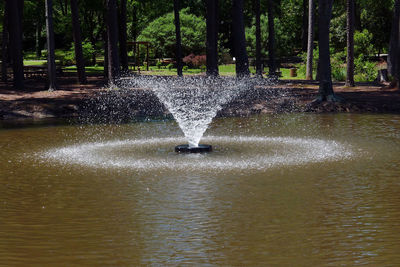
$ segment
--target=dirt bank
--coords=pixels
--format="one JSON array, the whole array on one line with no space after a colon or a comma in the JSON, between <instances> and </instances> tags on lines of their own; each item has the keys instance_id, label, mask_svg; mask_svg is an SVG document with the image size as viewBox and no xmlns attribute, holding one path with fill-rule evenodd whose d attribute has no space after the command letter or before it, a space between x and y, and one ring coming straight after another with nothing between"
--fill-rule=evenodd
<instances>
[{"instance_id":1,"label":"dirt bank","mask_svg":"<svg viewBox=\"0 0 400 267\"><path fill-rule=\"evenodd\" d=\"M97 112L97 116L110 119L116 119L120 117L124 120L137 116L156 116L165 115L167 111L151 91L138 89L121 92L111 92L104 89L104 82L102 78L93 76L88 78L88 83L84 85L77 84L75 77L64 77L59 79L59 90L51 92L47 91L42 81L31 80L26 82L26 89L22 91L13 90L10 84L0 83L0 120L55 118L69 118L81 116L92 116ZM393 89L388 89L383 85L371 83L359 83L356 87L350 88L346 87L341 83L334 83L334 89L337 94L345 99L345 103L324 103L316 105L310 104L317 97L318 83L307 81L292 81L284 80L271 86L255 87L251 94L244 95L232 102L219 112L218 116L246 116L259 113L290 112L349 112L400 113L400 93Z\"/></svg>"}]
</instances>

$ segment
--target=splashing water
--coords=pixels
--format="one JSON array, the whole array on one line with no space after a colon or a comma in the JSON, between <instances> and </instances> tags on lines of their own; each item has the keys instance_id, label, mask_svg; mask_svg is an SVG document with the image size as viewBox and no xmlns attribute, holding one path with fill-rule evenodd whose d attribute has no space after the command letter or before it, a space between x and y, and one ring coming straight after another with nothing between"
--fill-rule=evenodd
<instances>
[{"instance_id":1,"label":"splashing water","mask_svg":"<svg viewBox=\"0 0 400 267\"><path fill-rule=\"evenodd\" d=\"M205 77L153 77L140 77L134 77L122 79L121 86L136 86L153 90L157 96L170 112L178 123L186 138L190 147L197 147L204 133L207 129L212 120L223 107L223 106L231 101L247 90L253 88L255 79L244 79Z\"/></svg>"}]
</instances>

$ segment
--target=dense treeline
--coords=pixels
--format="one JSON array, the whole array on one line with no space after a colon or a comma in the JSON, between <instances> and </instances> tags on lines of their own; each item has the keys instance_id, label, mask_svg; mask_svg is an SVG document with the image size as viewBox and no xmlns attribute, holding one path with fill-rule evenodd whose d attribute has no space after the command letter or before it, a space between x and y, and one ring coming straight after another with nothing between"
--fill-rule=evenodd
<instances>
[{"instance_id":1,"label":"dense treeline","mask_svg":"<svg viewBox=\"0 0 400 267\"><path fill-rule=\"evenodd\" d=\"M23 88L23 58L48 58L49 89L56 89L55 64L76 64L79 83L86 83L85 66L100 64L105 66L104 74L111 83L121 72L128 70L129 57L136 56L135 47L128 47L126 42L147 41L151 43L150 58L175 58L179 75L182 75L182 59L192 54L196 56L207 55L205 66L208 75L218 75L218 65L235 58L237 77L250 76L249 65L257 65L257 74L262 76L264 64L268 69L268 75L275 75L283 58L297 56L305 59L299 71L304 71L307 79L319 79L321 86L321 100L336 100L332 88L332 79L345 80L348 86L354 86L354 80L370 80L376 77L376 55L388 53L388 73L397 80L398 65L400 0L336 0L221 0L217 1L187 0L5 0L0 7L2 16L2 79L7 80L7 66L11 66L15 88ZM146 54L137 54L144 59Z\"/></svg>"}]
</instances>

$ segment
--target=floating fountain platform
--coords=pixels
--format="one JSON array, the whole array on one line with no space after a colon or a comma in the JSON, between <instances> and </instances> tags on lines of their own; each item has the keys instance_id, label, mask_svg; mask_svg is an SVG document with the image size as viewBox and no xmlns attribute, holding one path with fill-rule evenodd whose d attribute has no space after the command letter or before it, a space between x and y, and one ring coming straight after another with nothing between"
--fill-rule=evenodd
<instances>
[{"instance_id":1,"label":"floating fountain platform","mask_svg":"<svg viewBox=\"0 0 400 267\"><path fill-rule=\"evenodd\" d=\"M196 147L192 147L187 144L183 144L185 145L179 145L175 147L175 152L180 153L200 153L211 152L212 150L212 145L200 144Z\"/></svg>"}]
</instances>

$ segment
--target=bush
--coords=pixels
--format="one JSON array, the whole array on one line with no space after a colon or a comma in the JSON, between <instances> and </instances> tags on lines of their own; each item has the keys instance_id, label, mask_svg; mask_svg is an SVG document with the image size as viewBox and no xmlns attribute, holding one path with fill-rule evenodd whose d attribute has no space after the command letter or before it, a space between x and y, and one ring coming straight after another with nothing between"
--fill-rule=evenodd
<instances>
[{"instance_id":1,"label":"bush","mask_svg":"<svg viewBox=\"0 0 400 267\"><path fill-rule=\"evenodd\" d=\"M362 32L356 31L354 34L354 53L356 57L357 57L364 54L369 55L373 54L374 50L373 44L372 43L373 35L366 29L365 28Z\"/></svg>"},{"instance_id":2,"label":"bush","mask_svg":"<svg viewBox=\"0 0 400 267\"><path fill-rule=\"evenodd\" d=\"M161 61L157 61L156 63L156 67L159 69L161 69L162 63Z\"/></svg>"},{"instance_id":3,"label":"bush","mask_svg":"<svg viewBox=\"0 0 400 267\"><path fill-rule=\"evenodd\" d=\"M374 62L369 61L365 59L366 57L362 55L361 55L356 58L354 62L355 66L355 80L358 81L374 81L377 76L377 70L376 63Z\"/></svg>"},{"instance_id":4,"label":"bush","mask_svg":"<svg viewBox=\"0 0 400 267\"><path fill-rule=\"evenodd\" d=\"M206 66L205 65L201 65L200 68L201 71L204 72L206 71Z\"/></svg>"},{"instance_id":5,"label":"bush","mask_svg":"<svg viewBox=\"0 0 400 267\"><path fill-rule=\"evenodd\" d=\"M171 12L154 20L145 28L142 31L138 37L137 41L149 41L154 49L155 57L162 58L168 57L172 58L175 54L175 35L174 16L173 12ZM202 53L205 49L206 24L204 18L190 14L188 7L180 11L182 46L183 54L188 54L192 52L197 54Z\"/></svg>"},{"instance_id":6,"label":"bush","mask_svg":"<svg viewBox=\"0 0 400 267\"><path fill-rule=\"evenodd\" d=\"M183 68L183 71L188 71L188 66L183 66L182 70Z\"/></svg>"},{"instance_id":7,"label":"bush","mask_svg":"<svg viewBox=\"0 0 400 267\"><path fill-rule=\"evenodd\" d=\"M84 63L85 65L89 65L91 62L93 55L95 52L95 50L90 42L85 42L82 42L82 48ZM71 65L76 64L75 55L75 48L73 42L69 50L70 51L67 51L62 62L66 65Z\"/></svg>"},{"instance_id":8,"label":"bush","mask_svg":"<svg viewBox=\"0 0 400 267\"><path fill-rule=\"evenodd\" d=\"M188 65L192 67L201 67L201 66L206 64L206 55L197 55L191 54L183 58L183 62Z\"/></svg>"},{"instance_id":9,"label":"bush","mask_svg":"<svg viewBox=\"0 0 400 267\"><path fill-rule=\"evenodd\" d=\"M169 70L171 70L173 68L173 64L171 63L169 64L165 67Z\"/></svg>"}]
</instances>

